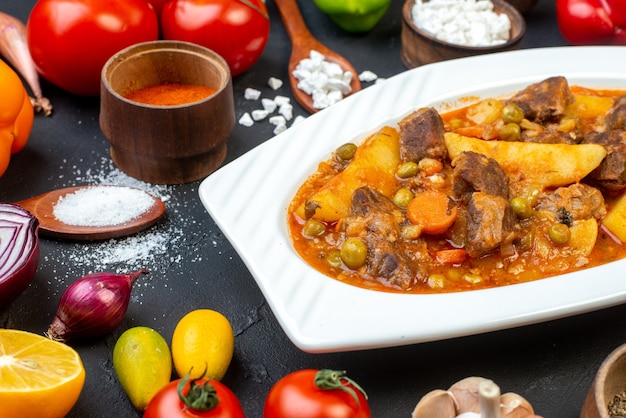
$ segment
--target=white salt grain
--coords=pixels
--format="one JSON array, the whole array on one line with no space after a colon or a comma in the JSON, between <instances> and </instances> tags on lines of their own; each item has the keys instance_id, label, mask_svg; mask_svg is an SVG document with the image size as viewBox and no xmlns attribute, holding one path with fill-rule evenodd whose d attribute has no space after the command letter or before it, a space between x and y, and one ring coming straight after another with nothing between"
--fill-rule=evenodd
<instances>
[{"instance_id":1,"label":"white salt grain","mask_svg":"<svg viewBox=\"0 0 626 418\"><path fill-rule=\"evenodd\" d=\"M274 77L270 77L268 80L268 86L274 90L278 90L283 85L283 81L279 79Z\"/></svg>"},{"instance_id":2,"label":"white salt grain","mask_svg":"<svg viewBox=\"0 0 626 418\"><path fill-rule=\"evenodd\" d=\"M250 127L254 125L254 121L251 116L248 112L246 112L239 118L238 123L241 125L246 127Z\"/></svg>"},{"instance_id":3,"label":"white salt grain","mask_svg":"<svg viewBox=\"0 0 626 418\"><path fill-rule=\"evenodd\" d=\"M250 88L246 88L244 92L244 98L248 100L257 100L259 99L261 95L261 91L256 89Z\"/></svg>"},{"instance_id":4,"label":"white salt grain","mask_svg":"<svg viewBox=\"0 0 626 418\"><path fill-rule=\"evenodd\" d=\"M154 205L154 199L147 193L141 190L128 187L108 186L91 186L61 197L53 207L53 213L56 219L68 225L85 226L110 226L122 224L131 221L144 213Z\"/></svg>"}]
</instances>

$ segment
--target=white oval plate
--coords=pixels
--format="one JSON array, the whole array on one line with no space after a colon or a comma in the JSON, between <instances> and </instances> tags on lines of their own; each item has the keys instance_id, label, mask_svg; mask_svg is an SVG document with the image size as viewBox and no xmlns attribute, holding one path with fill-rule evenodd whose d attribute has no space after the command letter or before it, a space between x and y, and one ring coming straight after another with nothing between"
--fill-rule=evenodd
<instances>
[{"instance_id":1,"label":"white oval plate","mask_svg":"<svg viewBox=\"0 0 626 418\"><path fill-rule=\"evenodd\" d=\"M292 248L287 228L287 206L300 185L337 146L346 142L359 142L383 125L395 125L404 114L423 106L441 107L468 95L487 97L509 94L530 84L555 75L566 76L570 84L601 88L626 88L626 47L566 47L531 49L487 55L442 62L412 69L366 89L309 118L255 148L212 174L201 183L199 190L201 201L246 264L282 327L293 343L303 351L320 353L405 345L469 335L540 322L620 304L626 300L625 260L578 272L532 282L485 290L433 295L396 294L366 290L345 284L321 274L306 264Z\"/></svg>"}]
</instances>

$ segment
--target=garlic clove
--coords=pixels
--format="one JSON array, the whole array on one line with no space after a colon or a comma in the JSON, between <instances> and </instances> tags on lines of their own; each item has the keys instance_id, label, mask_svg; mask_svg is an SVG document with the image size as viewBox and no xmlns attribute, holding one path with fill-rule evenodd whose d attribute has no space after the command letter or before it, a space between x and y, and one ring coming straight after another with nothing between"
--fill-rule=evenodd
<instances>
[{"instance_id":1,"label":"garlic clove","mask_svg":"<svg viewBox=\"0 0 626 418\"><path fill-rule=\"evenodd\" d=\"M505 393L500 398L501 409L503 418L530 418L535 416L533 408L527 400L521 396L515 393Z\"/></svg>"},{"instance_id":2,"label":"garlic clove","mask_svg":"<svg viewBox=\"0 0 626 418\"><path fill-rule=\"evenodd\" d=\"M436 389L424 395L415 408L412 415L412 418L455 418L457 415L455 401L451 394L447 391Z\"/></svg>"},{"instance_id":3,"label":"garlic clove","mask_svg":"<svg viewBox=\"0 0 626 418\"><path fill-rule=\"evenodd\" d=\"M455 400L457 405L457 410L459 413L468 412L473 412L480 413L480 402L478 390L480 382L486 380L485 378L473 376L462 379L451 386L448 391L451 393Z\"/></svg>"},{"instance_id":4,"label":"garlic clove","mask_svg":"<svg viewBox=\"0 0 626 418\"><path fill-rule=\"evenodd\" d=\"M481 418L502 418L500 406L500 394L501 394L499 386L495 384L492 380L486 379L480 382L478 388L480 411Z\"/></svg>"}]
</instances>

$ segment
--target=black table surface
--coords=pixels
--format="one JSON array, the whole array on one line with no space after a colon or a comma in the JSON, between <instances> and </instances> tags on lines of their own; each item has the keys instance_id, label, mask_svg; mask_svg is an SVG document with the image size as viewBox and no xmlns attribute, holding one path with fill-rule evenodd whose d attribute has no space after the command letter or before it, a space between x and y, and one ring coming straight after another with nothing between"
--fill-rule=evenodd
<instances>
[{"instance_id":1,"label":"black table surface","mask_svg":"<svg viewBox=\"0 0 626 418\"><path fill-rule=\"evenodd\" d=\"M152 271L135 285L129 309L122 325L109 336L89 341L72 343L83 359L87 375L83 391L69 417L140 417L121 389L112 367L112 349L118 336L130 326L154 327L170 342L175 323L189 311L202 308L216 309L229 317L235 332L235 354L224 381L238 396L248 417L261 417L264 400L273 383L286 374L302 368L324 368L343 369L367 390L374 417L408 417L419 399L432 389L445 388L466 376L482 376L494 380L504 392L516 392L527 398L542 417L577 417L600 363L612 350L626 341L626 306L618 306L558 320L479 335L414 345L343 353L312 354L301 351L287 338L245 265L203 207L198 196L199 182L173 186L150 186L167 201L168 216L165 222L139 237L103 243L74 242L42 238L40 267L30 287L9 306L0 309L0 326L43 334L54 315L61 293L73 280L92 271L127 271L138 266ZM42 86L56 108L50 118L38 115L27 147L12 159L8 171L0 180L0 201L16 201L59 187L110 180L127 181L109 160L108 145L98 125L99 99L73 96L44 81ZM382 77L390 77L406 70L400 59L401 0L394 0L388 14L374 30L364 35L350 35L340 30L308 0L298 1L310 30L321 42L350 58L358 72L370 70ZM278 94L291 96L287 84L275 93L266 86L269 76L286 80L290 43L273 2L267 2L272 25L269 41L260 61L248 71L234 79L236 118L255 107L244 99L244 88L255 87L268 96ZM542 0L526 15L527 31L521 48L567 46L556 25L554 0ZM226 163L272 137L273 126L266 122L247 128L237 124L230 139ZM35 0L0 0L0 10L26 21ZM125 263L118 254L124 251L131 256ZM398 320L428 321L428 318L398 318ZM295 114L306 115L296 104Z\"/></svg>"}]
</instances>

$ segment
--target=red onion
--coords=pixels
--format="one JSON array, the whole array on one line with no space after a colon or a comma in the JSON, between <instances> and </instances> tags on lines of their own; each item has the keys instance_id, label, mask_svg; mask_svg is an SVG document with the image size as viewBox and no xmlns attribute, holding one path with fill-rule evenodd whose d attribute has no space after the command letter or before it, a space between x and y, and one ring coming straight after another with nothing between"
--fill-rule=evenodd
<instances>
[{"instance_id":1,"label":"red onion","mask_svg":"<svg viewBox=\"0 0 626 418\"><path fill-rule=\"evenodd\" d=\"M133 284L142 274L148 274L147 270L142 269L129 274L97 273L89 274L80 278L68 287L61 297L56 314L46 334L49 338L59 341L66 341L73 339L91 338L105 335L111 332L120 325L128 308Z\"/></svg>"},{"instance_id":2,"label":"red onion","mask_svg":"<svg viewBox=\"0 0 626 418\"><path fill-rule=\"evenodd\" d=\"M20 74L28 84L35 98L31 100L36 111L42 112L48 117L52 112L52 106L49 100L42 95L39 79L39 75L29 49L27 41L27 32L26 25L18 19L0 11L0 55L4 56L9 62Z\"/></svg>"},{"instance_id":3,"label":"red onion","mask_svg":"<svg viewBox=\"0 0 626 418\"><path fill-rule=\"evenodd\" d=\"M26 210L16 205L5 203L0 203L0 307L11 302L28 287L35 275L39 260L38 220Z\"/></svg>"}]
</instances>

